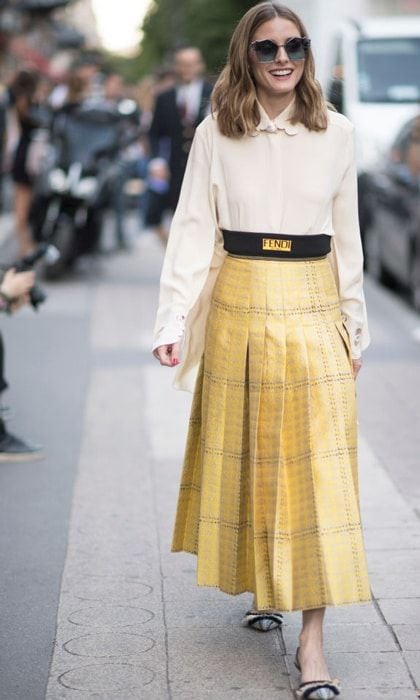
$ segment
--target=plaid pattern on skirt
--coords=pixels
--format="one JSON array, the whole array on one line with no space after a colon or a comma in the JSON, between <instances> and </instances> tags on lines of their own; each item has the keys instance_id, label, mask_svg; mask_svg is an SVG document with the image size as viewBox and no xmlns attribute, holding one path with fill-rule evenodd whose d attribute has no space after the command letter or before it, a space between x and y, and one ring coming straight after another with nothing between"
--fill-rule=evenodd
<instances>
[{"instance_id":1,"label":"plaid pattern on skirt","mask_svg":"<svg viewBox=\"0 0 420 700\"><path fill-rule=\"evenodd\" d=\"M358 498L356 403L347 332L342 322L335 282L328 259L294 260L243 258L227 255L215 284L206 331L205 349L194 393L172 549L198 554L197 584L217 587L227 593L255 592L257 609L301 610L370 600Z\"/></svg>"}]
</instances>

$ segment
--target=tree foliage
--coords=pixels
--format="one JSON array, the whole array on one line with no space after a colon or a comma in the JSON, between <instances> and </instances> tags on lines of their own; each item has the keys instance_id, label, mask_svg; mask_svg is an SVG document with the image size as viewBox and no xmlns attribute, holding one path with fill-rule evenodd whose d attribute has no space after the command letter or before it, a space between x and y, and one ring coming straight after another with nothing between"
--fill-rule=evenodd
<instances>
[{"instance_id":1,"label":"tree foliage","mask_svg":"<svg viewBox=\"0 0 420 700\"><path fill-rule=\"evenodd\" d=\"M210 75L216 75L224 65L231 34L236 24L245 11L256 4L256 0L154 0L145 18L142 29L143 35L140 47L139 56L124 63L118 59L118 67L125 72L127 78L139 77L152 71L163 63L170 63L173 50L184 44L196 45L202 50Z\"/></svg>"}]
</instances>

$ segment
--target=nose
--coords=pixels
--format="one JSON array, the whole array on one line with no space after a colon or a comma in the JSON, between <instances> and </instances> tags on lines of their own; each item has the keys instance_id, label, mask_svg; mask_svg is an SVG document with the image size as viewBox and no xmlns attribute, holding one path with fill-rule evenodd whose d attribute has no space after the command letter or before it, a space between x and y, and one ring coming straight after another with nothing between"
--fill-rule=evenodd
<instances>
[{"instance_id":1,"label":"nose","mask_svg":"<svg viewBox=\"0 0 420 700\"><path fill-rule=\"evenodd\" d=\"M289 58L285 49L284 46L279 46L275 60L277 62L284 62L289 60Z\"/></svg>"}]
</instances>

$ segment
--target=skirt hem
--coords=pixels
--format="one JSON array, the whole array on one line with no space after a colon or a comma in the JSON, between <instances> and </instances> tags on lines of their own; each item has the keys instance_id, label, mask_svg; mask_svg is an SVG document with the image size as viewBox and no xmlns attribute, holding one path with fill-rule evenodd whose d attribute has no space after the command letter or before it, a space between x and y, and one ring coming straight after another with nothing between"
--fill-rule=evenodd
<instances>
[{"instance_id":1,"label":"skirt hem","mask_svg":"<svg viewBox=\"0 0 420 700\"><path fill-rule=\"evenodd\" d=\"M367 598L360 598L356 600L352 600L337 602L329 602L324 600L306 607L275 608L271 607L262 607L258 610L270 610L275 609L283 613L295 612L326 607L339 607L349 605L370 603L374 600L372 594ZM247 593L254 594L254 590L246 589L236 591L228 590L220 585L200 582L196 582L196 586L217 589L228 595L235 596ZM186 548L172 548L170 553L186 553L198 556L197 552Z\"/></svg>"}]
</instances>

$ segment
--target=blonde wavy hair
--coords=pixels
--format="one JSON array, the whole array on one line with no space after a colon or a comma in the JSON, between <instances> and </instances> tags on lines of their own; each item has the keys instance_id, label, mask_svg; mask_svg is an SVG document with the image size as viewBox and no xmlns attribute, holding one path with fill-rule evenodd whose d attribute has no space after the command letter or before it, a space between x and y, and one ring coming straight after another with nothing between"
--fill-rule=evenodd
<instances>
[{"instance_id":1,"label":"blonde wavy hair","mask_svg":"<svg viewBox=\"0 0 420 700\"><path fill-rule=\"evenodd\" d=\"M254 131L260 120L255 82L249 63L249 46L258 27L266 22L279 17L289 20L297 26L300 36L308 36L306 28L297 14L287 7L274 1L272 2L262 2L247 11L234 30L230 43L227 62L216 83L212 95L212 114L217 113L218 126L222 134L229 137L240 137ZM324 99L321 86L315 78L315 66L313 54L310 47L305 57L303 74L295 89L296 95L295 107L290 118L292 125L301 121L309 130L318 131L326 130L328 121L327 108L336 109Z\"/></svg>"}]
</instances>

